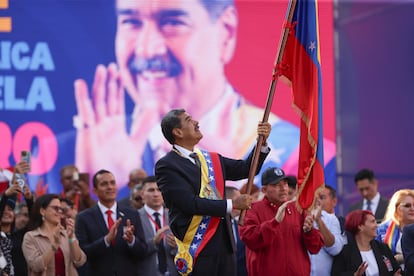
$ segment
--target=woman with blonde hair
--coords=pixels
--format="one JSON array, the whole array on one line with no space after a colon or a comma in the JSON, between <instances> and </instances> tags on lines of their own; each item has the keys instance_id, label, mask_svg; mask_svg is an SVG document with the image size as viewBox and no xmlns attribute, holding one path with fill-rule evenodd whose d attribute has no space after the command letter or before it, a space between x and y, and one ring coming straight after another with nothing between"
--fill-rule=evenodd
<instances>
[{"instance_id":1,"label":"woman with blonde hair","mask_svg":"<svg viewBox=\"0 0 414 276\"><path fill-rule=\"evenodd\" d=\"M63 276L71 276L78 275L76 268L80 266L86 262L86 256L79 246L79 244L74 234L74 223L73 219L66 219L66 229L61 225L62 213L62 209L59 196L55 194L45 194L37 199L33 208L29 223L29 227L30 231L25 234L22 246L23 253L27 262L28 268L28 275L31 276L39 275L46 276L58 275Z\"/></svg>"},{"instance_id":2,"label":"woman with blonde hair","mask_svg":"<svg viewBox=\"0 0 414 276\"><path fill-rule=\"evenodd\" d=\"M408 189L402 189L395 192L392 197L388 206L383 222L379 226L377 230L377 240L381 241L388 245L395 257L395 258L399 264L404 264L404 259L402 254L401 243L401 239L402 233L404 226L409 224L414 223L414 190Z\"/></svg>"}]
</instances>

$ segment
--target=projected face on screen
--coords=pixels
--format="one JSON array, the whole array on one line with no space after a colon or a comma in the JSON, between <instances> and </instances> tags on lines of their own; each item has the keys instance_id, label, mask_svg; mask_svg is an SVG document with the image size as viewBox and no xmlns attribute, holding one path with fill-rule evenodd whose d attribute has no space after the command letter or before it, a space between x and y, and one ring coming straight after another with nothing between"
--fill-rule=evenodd
<instances>
[{"instance_id":1,"label":"projected face on screen","mask_svg":"<svg viewBox=\"0 0 414 276\"><path fill-rule=\"evenodd\" d=\"M198 0L164 1L117 0L117 17L116 56L124 84L130 96L140 105L143 101L168 102L169 106L182 106L186 107L187 103L196 104L221 94L225 86L224 65L231 59L234 49L236 36L237 18L233 5L219 1L209 1L206 7Z\"/></svg>"}]
</instances>

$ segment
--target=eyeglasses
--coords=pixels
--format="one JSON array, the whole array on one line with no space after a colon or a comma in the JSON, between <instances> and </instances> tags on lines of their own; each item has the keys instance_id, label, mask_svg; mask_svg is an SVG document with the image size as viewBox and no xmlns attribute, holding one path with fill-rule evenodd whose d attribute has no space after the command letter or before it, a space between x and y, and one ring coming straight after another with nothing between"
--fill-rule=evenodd
<instances>
[{"instance_id":1,"label":"eyeglasses","mask_svg":"<svg viewBox=\"0 0 414 276\"><path fill-rule=\"evenodd\" d=\"M133 199L136 201L140 201L144 200L140 197L137 197Z\"/></svg>"},{"instance_id":2,"label":"eyeglasses","mask_svg":"<svg viewBox=\"0 0 414 276\"><path fill-rule=\"evenodd\" d=\"M414 203L401 203L399 206L406 208L410 208L414 207Z\"/></svg>"},{"instance_id":3,"label":"eyeglasses","mask_svg":"<svg viewBox=\"0 0 414 276\"><path fill-rule=\"evenodd\" d=\"M48 207L52 208L55 212L63 212L63 208L59 206L49 205Z\"/></svg>"}]
</instances>

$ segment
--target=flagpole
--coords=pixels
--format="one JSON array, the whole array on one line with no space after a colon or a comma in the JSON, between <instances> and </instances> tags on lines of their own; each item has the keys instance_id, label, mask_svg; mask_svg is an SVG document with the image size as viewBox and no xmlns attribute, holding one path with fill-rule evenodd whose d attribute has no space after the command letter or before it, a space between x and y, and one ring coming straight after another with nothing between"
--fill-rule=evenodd
<instances>
[{"instance_id":1,"label":"flagpole","mask_svg":"<svg viewBox=\"0 0 414 276\"><path fill-rule=\"evenodd\" d=\"M288 37L292 24L292 20L297 0L290 0L288 5L287 12L279 46L275 61L275 65L273 69L272 78L269 89L267 97L265 109L263 117L262 122L267 122L269 117L274 95L277 82L279 76L278 71L279 66L282 60ZM264 137L260 135L257 140L257 143L254 152L252 162L250 168L247 185L247 194L250 194L253 184L254 177L258 166L259 156L262 147L264 143ZM244 220L247 210L241 210L238 223L240 225L244 225Z\"/></svg>"}]
</instances>

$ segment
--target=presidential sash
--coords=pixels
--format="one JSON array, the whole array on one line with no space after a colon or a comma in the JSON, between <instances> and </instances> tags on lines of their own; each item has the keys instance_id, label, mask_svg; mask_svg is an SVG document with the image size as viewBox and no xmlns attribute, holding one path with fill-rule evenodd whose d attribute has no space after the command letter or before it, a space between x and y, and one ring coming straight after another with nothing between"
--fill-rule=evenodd
<instances>
[{"instance_id":1,"label":"presidential sash","mask_svg":"<svg viewBox=\"0 0 414 276\"><path fill-rule=\"evenodd\" d=\"M181 275L190 275L199 254L205 247L207 243L211 240L217 229L220 222L220 217L203 216L199 215L194 215L184 237L183 241L176 239L178 247L178 252L175 258L175 264L178 271ZM202 198L207 198L213 200L219 200L223 198L224 192L224 181L219 157L217 153L210 153L196 149L195 151L200 159L201 165L201 186L199 196Z\"/></svg>"}]
</instances>

